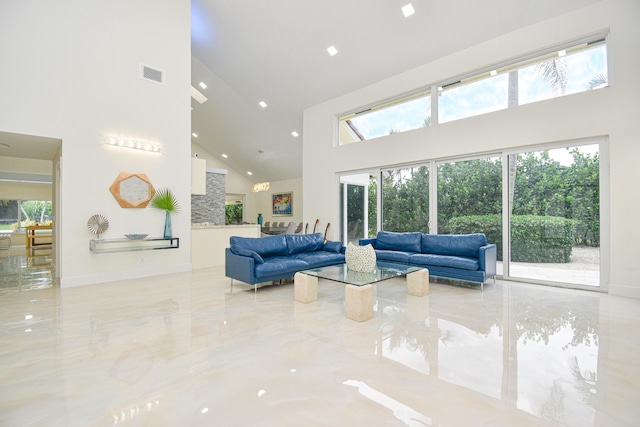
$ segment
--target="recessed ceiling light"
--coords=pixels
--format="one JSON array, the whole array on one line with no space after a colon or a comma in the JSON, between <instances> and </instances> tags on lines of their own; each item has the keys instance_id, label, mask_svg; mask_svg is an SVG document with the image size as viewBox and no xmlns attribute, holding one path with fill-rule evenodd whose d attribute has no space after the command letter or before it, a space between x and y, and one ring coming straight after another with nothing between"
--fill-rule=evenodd
<instances>
[{"instance_id":1,"label":"recessed ceiling light","mask_svg":"<svg viewBox=\"0 0 640 427\"><path fill-rule=\"evenodd\" d=\"M266 108L267 106L266 102L262 101L260 101L259 104L262 108Z\"/></svg>"},{"instance_id":2,"label":"recessed ceiling light","mask_svg":"<svg viewBox=\"0 0 640 427\"><path fill-rule=\"evenodd\" d=\"M207 87L207 86L204 82L200 82L199 85L202 89L206 89Z\"/></svg>"},{"instance_id":3,"label":"recessed ceiling light","mask_svg":"<svg viewBox=\"0 0 640 427\"><path fill-rule=\"evenodd\" d=\"M196 133L192 133L192 135L194 138L198 138L198 134Z\"/></svg>"},{"instance_id":4,"label":"recessed ceiling light","mask_svg":"<svg viewBox=\"0 0 640 427\"><path fill-rule=\"evenodd\" d=\"M404 17L408 17L414 14L415 12L415 11L411 3L410 3L401 8L404 15Z\"/></svg>"},{"instance_id":5,"label":"recessed ceiling light","mask_svg":"<svg viewBox=\"0 0 640 427\"><path fill-rule=\"evenodd\" d=\"M248 176L249 175L253 175L254 174L250 171L247 171Z\"/></svg>"},{"instance_id":6,"label":"recessed ceiling light","mask_svg":"<svg viewBox=\"0 0 640 427\"><path fill-rule=\"evenodd\" d=\"M222 156L224 158L228 158L228 155L227 155L223 153Z\"/></svg>"},{"instance_id":7,"label":"recessed ceiling light","mask_svg":"<svg viewBox=\"0 0 640 427\"><path fill-rule=\"evenodd\" d=\"M332 56L336 55L338 52L334 45L332 45L327 48L327 52Z\"/></svg>"},{"instance_id":8,"label":"recessed ceiling light","mask_svg":"<svg viewBox=\"0 0 640 427\"><path fill-rule=\"evenodd\" d=\"M292 136L297 137L300 135L295 131L293 131L291 132Z\"/></svg>"}]
</instances>

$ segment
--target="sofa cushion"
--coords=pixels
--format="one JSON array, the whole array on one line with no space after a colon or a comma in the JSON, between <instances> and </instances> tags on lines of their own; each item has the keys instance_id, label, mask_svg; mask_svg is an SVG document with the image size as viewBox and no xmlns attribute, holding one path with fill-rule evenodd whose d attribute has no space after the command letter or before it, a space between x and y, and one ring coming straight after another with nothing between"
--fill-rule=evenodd
<instances>
[{"instance_id":1,"label":"sofa cushion","mask_svg":"<svg viewBox=\"0 0 640 427\"><path fill-rule=\"evenodd\" d=\"M408 252L421 253L422 233L418 232L406 232L402 233L379 231L377 235L375 248L381 250L394 250Z\"/></svg>"},{"instance_id":2,"label":"sofa cushion","mask_svg":"<svg viewBox=\"0 0 640 427\"><path fill-rule=\"evenodd\" d=\"M409 264L409 258L415 253L409 252L398 251L392 250L383 250L375 249L377 260L382 260L402 263Z\"/></svg>"},{"instance_id":3,"label":"sofa cushion","mask_svg":"<svg viewBox=\"0 0 640 427\"><path fill-rule=\"evenodd\" d=\"M277 256L265 258L263 264L256 264L255 269L255 274L256 278L269 277L269 276L280 275L282 276L309 268L308 263L303 260L294 258L287 256Z\"/></svg>"},{"instance_id":4,"label":"sofa cushion","mask_svg":"<svg viewBox=\"0 0 640 427\"><path fill-rule=\"evenodd\" d=\"M324 246L324 239L322 233L315 233L313 234L284 234L288 249L288 254L292 254L306 252L312 252L322 250Z\"/></svg>"},{"instance_id":5,"label":"sofa cushion","mask_svg":"<svg viewBox=\"0 0 640 427\"><path fill-rule=\"evenodd\" d=\"M236 254L238 249L245 249L254 251L262 257L267 257L287 255L288 251L287 243L284 235L276 235L274 236L270 236L258 238L253 238L234 236L230 237L230 250Z\"/></svg>"},{"instance_id":6,"label":"sofa cushion","mask_svg":"<svg viewBox=\"0 0 640 427\"><path fill-rule=\"evenodd\" d=\"M475 258L457 256L432 254L414 254L409 259L409 263L413 265L435 266L446 267L475 271L479 269L479 260Z\"/></svg>"},{"instance_id":7,"label":"sofa cushion","mask_svg":"<svg viewBox=\"0 0 640 427\"><path fill-rule=\"evenodd\" d=\"M342 251L342 247L343 247L341 242L333 241L328 241L324 243L323 251L339 253Z\"/></svg>"},{"instance_id":8,"label":"sofa cushion","mask_svg":"<svg viewBox=\"0 0 640 427\"><path fill-rule=\"evenodd\" d=\"M486 236L481 233L473 233L475 234L455 235L422 234L422 242L421 253L427 254L452 255L479 258L479 248L487 244Z\"/></svg>"},{"instance_id":9,"label":"sofa cushion","mask_svg":"<svg viewBox=\"0 0 640 427\"><path fill-rule=\"evenodd\" d=\"M345 262L345 255L341 253L331 252L325 251L321 250L323 251L318 251L301 253L295 254L290 256L291 259L301 260L306 262L308 265L305 269L320 267L322 266L336 264Z\"/></svg>"},{"instance_id":10,"label":"sofa cushion","mask_svg":"<svg viewBox=\"0 0 640 427\"><path fill-rule=\"evenodd\" d=\"M238 255L244 256L251 257L255 260L255 262L260 264L264 263L264 259L256 252L252 250L240 248L237 248L234 253Z\"/></svg>"}]
</instances>

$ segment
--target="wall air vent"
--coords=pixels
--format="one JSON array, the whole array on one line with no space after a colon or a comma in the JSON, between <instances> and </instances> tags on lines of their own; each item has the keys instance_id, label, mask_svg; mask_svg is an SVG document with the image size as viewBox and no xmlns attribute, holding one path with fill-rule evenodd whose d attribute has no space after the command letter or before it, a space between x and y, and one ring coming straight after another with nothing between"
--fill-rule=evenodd
<instances>
[{"instance_id":1,"label":"wall air vent","mask_svg":"<svg viewBox=\"0 0 640 427\"><path fill-rule=\"evenodd\" d=\"M140 77L145 80L164 85L165 83L165 76L163 71L154 68L144 64L140 64Z\"/></svg>"}]
</instances>

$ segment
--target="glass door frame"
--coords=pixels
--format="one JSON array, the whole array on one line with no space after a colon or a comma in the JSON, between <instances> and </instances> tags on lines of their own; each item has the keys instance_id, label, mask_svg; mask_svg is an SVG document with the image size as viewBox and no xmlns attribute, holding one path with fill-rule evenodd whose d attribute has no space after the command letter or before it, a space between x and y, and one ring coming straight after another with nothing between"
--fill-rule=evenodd
<instances>
[{"instance_id":1,"label":"glass door frame","mask_svg":"<svg viewBox=\"0 0 640 427\"><path fill-rule=\"evenodd\" d=\"M609 208L610 204L609 181L609 144L608 137L597 137L577 140L572 140L548 144L521 147L514 149L502 151L503 195L502 213L503 247L503 270L502 275L498 277L504 280L558 287L603 292L608 292L608 286L610 275L610 217ZM509 207L509 156L523 153L595 144L599 144L599 183L600 205L600 261L599 286L594 286L563 282L555 282L528 278L514 277L510 276L511 258L511 215Z\"/></svg>"},{"instance_id":2,"label":"glass door frame","mask_svg":"<svg viewBox=\"0 0 640 427\"><path fill-rule=\"evenodd\" d=\"M340 191L339 197L342 201L338 203L339 208L340 228L340 238L345 247L348 243L348 209L348 185L356 185L361 186L362 182L350 182L348 177L356 175L373 175L377 176L378 186L380 182L380 169L365 171L356 171L349 173L342 173L337 175L338 187ZM368 191L370 178L368 178L367 183L364 187L364 199L363 214L364 216L362 224L364 235L366 238L368 229ZM377 197L376 206L381 206L380 193L378 190ZM377 219L377 229L380 229L380 217L378 214Z\"/></svg>"},{"instance_id":3,"label":"glass door frame","mask_svg":"<svg viewBox=\"0 0 640 427\"><path fill-rule=\"evenodd\" d=\"M383 219L382 194L382 174L383 170L419 167L425 166L429 168L429 232L436 234L438 230L438 205L437 201L438 177L437 169L438 165L451 162L458 162L496 156L502 156L502 197L503 273L496 278L510 281L566 288L603 292L608 292L608 286L610 278L610 200L609 182L610 168L610 151L609 140L607 136L601 136L574 140L570 140L553 143L518 147L508 150L480 153L474 155L416 162L415 164L392 165L364 170L345 172L338 174L338 186L342 177L359 174L376 175L378 187L376 205L377 213L376 230L382 230ZM585 285L562 282L555 282L510 276L511 238L509 203L509 183L508 160L509 156L528 152L595 144L599 145L600 240L600 286ZM340 219L344 222L346 212L339 212Z\"/></svg>"}]
</instances>

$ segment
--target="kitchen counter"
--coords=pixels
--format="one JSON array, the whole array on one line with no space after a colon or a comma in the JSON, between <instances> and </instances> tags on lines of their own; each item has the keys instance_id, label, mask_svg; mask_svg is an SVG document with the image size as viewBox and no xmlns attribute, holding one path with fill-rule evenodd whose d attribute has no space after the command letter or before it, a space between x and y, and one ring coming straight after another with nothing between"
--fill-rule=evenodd
<instances>
[{"instance_id":1,"label":"kitchen counter","mask_svg":"<svg viewBox=\"0 0 640 427\"><path fill-rule=\"evenodd\" d=\"M225 250L229 245L229 239L231 236L252 237L261 237L259 224L231 225L211 225L207 223L200 224L192 224L191 235L191 259L192 269L196 269L221 266L225 265Z\"/></svg>"}]
</instances>

